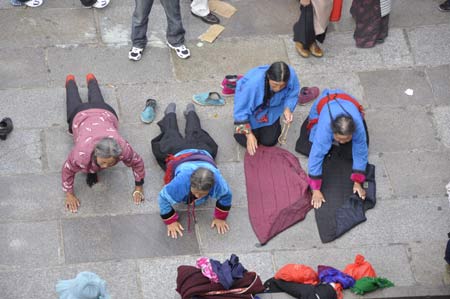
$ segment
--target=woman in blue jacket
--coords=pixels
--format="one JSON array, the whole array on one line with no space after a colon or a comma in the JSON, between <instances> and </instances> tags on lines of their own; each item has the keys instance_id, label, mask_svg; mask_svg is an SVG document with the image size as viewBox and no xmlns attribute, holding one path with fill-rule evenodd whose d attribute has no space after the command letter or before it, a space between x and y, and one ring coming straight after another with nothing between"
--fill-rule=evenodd
<instances>
[{"instance_id":1,"label":"woman in blue jacket","mask_svg":"<svg viewBox=\"0 0 450 299\"><path fill-rule=\"evenodd\" d=\"M309 157L308 162L309 185L313 193L312 200L312 204L316 209L320 208L325 199L320 190L322 182L322 166L325 156L331 151L332 147L336 147L339 151L343 158L353 160L353 171L350 179L354 182L353 191L357 193L363 199L365 199L365 191L362 186L365 180L365 174L368 158L368 136L365 122L363 116L363 108L355 99L341 90L337 89L333 90L325 89L320 97L316 100L312 106L308 117L302 125L300 136L296 145L296 151L301 153Z\"/></svg>"},{"instance_id":2,"label":"woman in blue jacket","mask_svg":"<svg viewBox=\"0 0 450 299\"><path fill-rule=\"evenodd\" d=\"M178 220L179 216L173 208L173 204L184 203L188 204L188 229L190 229L191 218L195 219L195 207L211 198L217 199L211 228L216 227L219 234L225 234L229 229L226 219L231 208L232 196L231 190L217 167L214 160L217 153L218 147L216 143L208 133L202 129L193 104L188 104L184 113L186 120L185 138L183 138L178 129L175 103L170 103L165 111L165 116L158 123L162 133L151 141L153 153L159 165L165 172L164 180L165 185L158 195L158 201L161 218L167 226L167 235L173 238L183 235L183 227Z\"/></svg>"},{"instance_id":3,"label":"woman in blue jacket","mask_svg":"<svg viewBox=\"0 0 450 299\"><path fill-rule=\"evenodd\" d=\"M239 144L245 147L250 155L254 154L259 144L267 146L274 146L277 142L281 132L280 118L283 114L283 119L285 123L291 123L293 119L293 112L297 104L300 88L300 84L293 68L289 67L285 62L276 62L271 65L267 65L256 67L245 74L237 83L234 101L234 116L235 132L234 137Z\"/></svg>"}]
</instances>

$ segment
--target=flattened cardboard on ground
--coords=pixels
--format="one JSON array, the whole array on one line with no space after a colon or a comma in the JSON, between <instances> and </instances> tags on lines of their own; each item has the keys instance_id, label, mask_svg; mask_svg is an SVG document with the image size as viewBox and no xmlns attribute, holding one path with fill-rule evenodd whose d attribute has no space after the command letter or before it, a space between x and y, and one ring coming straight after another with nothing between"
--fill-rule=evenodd
<instances>
[{"instance_id":1,"label":"flattened cardboard on ground","mask_svg":"<svg viewBox=\"0 0 450 299\"><path fill-rule=\"evenodd\" d=\"M205 42L213 43L215 40L221 33L221 32L226 28L220 25L216 24L215 25L211 25L206 32L199 36L199 39L202 41L207 41Z\"/></svg>"},{"instance_id":2,"label":"flattened cardboard on ground","mask_svg":"<svg viewBox=\"0 0 450 299\"><path fill-rule=\"evenodd\" d=\"M230 18L237 10L235 7L228 3L218 0L210 0L209 3L209 9L213 12L223 17Z\"/></svg>"}]
</instances>

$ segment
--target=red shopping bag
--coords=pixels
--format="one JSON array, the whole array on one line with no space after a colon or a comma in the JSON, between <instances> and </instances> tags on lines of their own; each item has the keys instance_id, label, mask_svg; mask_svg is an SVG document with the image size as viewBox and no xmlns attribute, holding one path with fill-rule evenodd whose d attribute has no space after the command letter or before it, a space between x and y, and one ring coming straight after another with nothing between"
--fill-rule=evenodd
<instances>
[{"instance_id":1,"label":"red shopping bag","mask_svg":"<svg viewBox=\"0 0 450 299\"><path fill-rule=\"evenodd\" d=\"M355 259L355 263L347 265L343 272L351 276L356 280L357 280L364 277L376 277L376 273L371 264L365 260L364 256L358 254Z\"/></svg>"}]
</instances>

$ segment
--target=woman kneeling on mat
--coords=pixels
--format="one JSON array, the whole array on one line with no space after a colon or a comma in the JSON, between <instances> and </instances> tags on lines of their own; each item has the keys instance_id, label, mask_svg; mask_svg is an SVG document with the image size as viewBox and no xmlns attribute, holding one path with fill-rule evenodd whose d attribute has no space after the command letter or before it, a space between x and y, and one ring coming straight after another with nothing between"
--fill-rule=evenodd
<instances>
[{"instance_id":1,"label":"woman kneeling on mat","mask_svg":"<svg viewBox=\"0 0 450 299\"><path fill-rule=\"evenodd\" d=\"M300 88L299 82L294 70L283 62L276 62L271 65L266 65L257 67L251 70L243 77L237 81L234 103L234 116L235 132L234 137L239 144L245 147L250 155L254 155L259 144L266 146L275 146L281 133L280 117L282 114L285 123L290 124L293 119L293 112L297 104Z\"/></svg>"},{"instance_id":2,"label":"woman kneeling on mat","mask_svg":"<svg viewBox=\"0 0 450 299\"><path fill-rule=\"evenodd\" d=\"M353 160L353 170L350 178L354 183L353 188L353 192L358 194L362 199L365 199L365 191L362 186L365 180L365 172L368 160L368 135L364 116L363 107L354 99L349 95L338 89L334 90L325 89L320 97L316 100L312 106L308 117L303 124L301 128L300 136L296 144L296 151L309 157L308 164L309 184L312 191L312 204L316 209L320 208L325 199L321 191L322 179L322 166L325 156L330 153L334 149L345 159Z\"/></svg>"},{"instance_id":3,"label":"woman kneeling on mat","mask_svg":"<svg viewBox=\"0 0 450 299\"><path fill-rule=\"evenodd\" d=\"M173 238L183 235L183 227L178 220L180 218L171 205L185 202L188 206L188 230L190 230L191 218L195 221L195 207L210 198L217 199L211 228L216 227L219 234L225 234L229 229L226 219L231 208L232 196L231 191L216 165L214 159L217 153L218 147L216 143L208 133L201 128L201 124L193 104L188 104L184 113L186 119L185 138L181 136L177 124L175 103L171 103L166 108L164 117L158 124L161 130L161 134L151 141L153 153L159 165L165 172L164 181L165 185L159 194L158 201L161 217L167 226L167 235Z\"/></svg>"},{"instance_id":4,"label":"woman kneeling on mat","mask_svg":"<svg viewBox=\"0 0 450 299\"><path fill-rule=\"evenodd\" d=\"M88 91L88 103L82 103L75 80L74 75L68 75L66 80L67 119L69 126L69 133L73 135L75 145L64 164L62 170L62 182L63 190L66 194L66 208L75 213L81 204L73 192L75 173L80 172L88 173L86 181L90 187L97 183L97 172L103 169L109 168L121 161L127 166L132 168L135 181L135 188L132 196L135 203L137 204L144 200L143 188L145 173L143 160L123 138L119 135L117 114L111 106L105 103L96 79L92 73L86 76Z\"/></svg>"}]
</instances>

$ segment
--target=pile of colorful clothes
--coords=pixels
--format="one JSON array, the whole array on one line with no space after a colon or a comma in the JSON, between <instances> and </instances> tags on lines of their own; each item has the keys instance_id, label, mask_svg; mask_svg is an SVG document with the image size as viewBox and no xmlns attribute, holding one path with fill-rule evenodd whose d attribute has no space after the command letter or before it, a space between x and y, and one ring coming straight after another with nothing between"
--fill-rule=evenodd
<instances>
[{"instance_id":1,"label":"pile of colorful clothes","mask_svg":"<svg viewBox=\"0 0 450 299\"><path fill-rule=\"evenodd\" d=\"M392 287L395 284L384 278L376 277L376 273L371 264L361 255L357 255L354 263L350 264L345 267L344 271L340 271L332 267L328 266L319 265L317 274L312 268L299 264L288 264L283 267L276 273L274 277L265 282L266 292L272 293L279 292L284 292L296 298L317 299L343 299L343 289L349 289L356 294L362 295L380 288Z\"/></svg>"},{"instance_id":2,"label":"pile of colorful clothes","mask_svg":"<svg viewBox=\"0 0 450 299\"><path fill-rule=\"evenodd\" d=\"M212 299L217 298L225 298L232 299L245 298L252 299L254 294L262 293L265 289L259 276L254 272L247 271L239 261L239 257L233 254L223 264L216 260L203 257L198 259L195 266L182 265L177 268L177 287L176 291L180 294L183 299L198 298L207 298Z\"/></svg>"}]
</instances>

